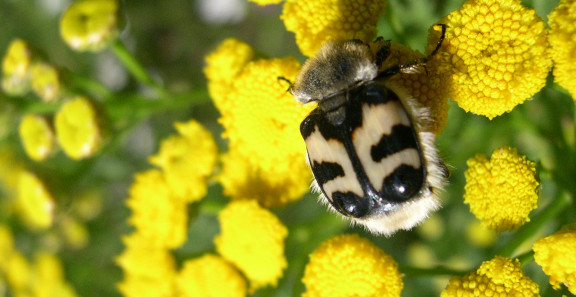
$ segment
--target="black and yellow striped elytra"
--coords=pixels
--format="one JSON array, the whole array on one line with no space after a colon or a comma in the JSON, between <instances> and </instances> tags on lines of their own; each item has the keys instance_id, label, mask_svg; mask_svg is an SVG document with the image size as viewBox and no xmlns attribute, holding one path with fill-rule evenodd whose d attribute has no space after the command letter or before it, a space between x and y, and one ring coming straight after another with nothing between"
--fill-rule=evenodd
<instances>
[{"instance_id":1,"label":"black and yellow striped elytra","mask_svg":"<svg viewBox=\"0 0 576 297\"><path fill-rule=\"evenodd\" d=\"M391 212L399 205L405 203L420 193L425 184L426 169L417 135L408 114L397 95L385 86L382 81L371 81L319 102L319 106L303 121L300 128L308 149L309 164L319 187L325 196L338 212L346 216L361 218Z\"/></svg>"}]
</instances>

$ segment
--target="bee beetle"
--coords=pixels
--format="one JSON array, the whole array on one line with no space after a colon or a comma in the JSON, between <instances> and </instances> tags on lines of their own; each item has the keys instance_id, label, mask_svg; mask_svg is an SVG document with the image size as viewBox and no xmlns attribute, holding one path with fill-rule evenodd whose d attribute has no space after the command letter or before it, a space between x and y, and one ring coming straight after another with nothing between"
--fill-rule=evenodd
<instances>
[{"instance_id":1,"label":"bee beetle","mask_svg":"<svg viewBox=\"0 0 576 297\"><path fill-rule=\"evenodd\" d=\"M426 121L430 121L429 111L404 91L390 84L390 78L399 73L409 73L422 66L438 51L444 38L446 26L441 24L442 34L435 49L429 56L408 64L396 65L384 70L379 69L390 53L390 41L376 40L372 45L381 47L372 50L371 45L358 40L338 41L329 41L320 48L318 54L306 62L289 90L298 102L305 103L315 101L319 105L301 122L300 130L307 146L307 159L315 178L312 187L320 193L321 200L330 204L336 211L372 232L388 236L401 229L409 230L422 221L433 211L441 207L437 194L442 187L447 174L446 168L439 157L434 143L435 133L423 131Z\"/></svg>"}]
</instances>

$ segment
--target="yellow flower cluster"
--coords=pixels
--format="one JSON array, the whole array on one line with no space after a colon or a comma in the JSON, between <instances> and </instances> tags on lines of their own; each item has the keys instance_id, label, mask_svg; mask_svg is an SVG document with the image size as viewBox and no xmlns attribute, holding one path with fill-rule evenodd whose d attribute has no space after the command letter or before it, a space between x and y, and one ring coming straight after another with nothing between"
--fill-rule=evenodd
<instances>
[{"instance_id":1,"label":"yellow flower cluster","mask_svg":"<svg viewBox=\"0 0 576 297\"><path fill-rule=\"evenodd\" d=\"M334 237L320 245L310 256L310 260L305 269L304 275L302 280L306 287L306 292L302 295L306 297L343 297L347 296L366 297L385 297L400 296L403 286L401 275L393 258L366 239L362 238L355 234L347 234Z\"/></svg>"},{"instance_id":2,"label":"yellow flower cluster","mask_svg":"<svg viewBox=\"0 0 576 297\"><path fill-rule=\"evenodd\" d=\"M99 51L103 49L118 37L121 25L121 15L119 12L119 3L115 0L82 0L74 3L66 10L62 16L60 24L60 33L63 40L73 49L80 51Z\"/></svg>"},{"instance_id":3,"label":"yellow flower cluster","mask_svg":"<svg viewBox=\"0 0 576 297\"><path fill-rule=\"evenodd\" d=\"M20 39L14 39L8 47L7 52L3 59L2 66L3 75L2 84L3 90L9 94L14 95L22 95L29 91L30 87L30 70L32 62L32 51L27 43Z\"/></svg>"},{"instance_id":4,"label":"yellow flower cluster","mask_svg":"<svg viewBox=\"0 0 576 297\"><path fill-rule=\"evenodd\" d=\"M511 110L517 105L522 103L544 87L546 78L551 66L551 61L548 51L547 31L543 20L535 14L533 10L525 8L519 0L467 0L461 9L453 12L438 22L447 25L446 39L442 46L441 59L441 78L449 82L448 91L452 100L456 101L465 111L485 116L491 119Z\"/></svg>"},{"instance_id":5,"label":"yellow flower cluster","mask_svg":"<svg viewBox=\"0 0 576 297\"><path fill-rule=\"evenodd\" d=\"M22 140L25 151L30 158L36 161L41 161L45 159L54 151L55 145L54 133L48 122L44 117L29 114L24 116L20 123L19 130L20 139Z\"/></svg>"},{"instance_id":6,"label":"yellow flower cluster","mask_svg":"<svg viewBox=\"0 0 576 297\"><path fill-rule=\"evenodd\" d=\"M32 65L31 70L31 85L32 89L43 101L48 102L52 102L58 100L60 97L62 92L62 88L58 70L52 65L48 63L44 62L37 62Z\"/></svg>"},{"instance_id":7,"label":"yellow flower cluster","mask_svg":"<svg viewBox=\"0 0 576 297\"><path fill-rule=\"evenodd\" d=\"M287 229L273 213L259 206L255 200L242 200L229 203L226 208L219 213L220 228L221 232L214 240L218 253L237 267L250 281L250 289L254 290L269 285L276 285L287 264L284 255L284 241L288 233Z\"/></svg>"},{"instance_id":8,"label":"yellow flower cluster","mask_svg":"<svg viewBox=\"0 0 576 297\"><path fill-rule=\"evenodd\" d=\"M178 275L176 280L178 296L187 297L245 297L247 294L246 283L241 274L229 263L220 257L215 255L207 254L202 257L184 262L183 267Z\"/></svg>"},{"instance_id":9,"label":"yellow flower cluster","mask_svg":"<svg viewBox=\"0 0 576 297\"><path fill-rule=\"evenodd\" d=\"M540 265L545 273L550 276L550 283L555 289L559 289L561 284L565 285L571 293L576 295L576 225L574 224L562 230L539 240L533 245L534 257L535 261Z\"/></svg>"},{"instance_id":10,"label":"yellow flower cluster","mask_svg":"<svg viewBox=\"0 0 576 297\"><path fill-rule=\"evenodd\" d=\"M22 219L33 229L46 229L52 225L54 217L54 200L42 182L37 176L30 172L23 170L15 173L18 175L18 193L16 207Z\"/></svg>"},{"instance_id":11,"label":"yellow flower cluster","mask_svg":"<svg viewBox=\"0 0 576 297\"><path fill-rule=\"evenodd\" d=\"M96 153L101 146L102 138L102 132L96 110L90 101L85 96L78 96L71 99L62 106L55 116L55 126L57 138L60 145L66 154L71 158L77 160L89 157Z\"/></svg>"},{"instance_id":12,"label":"yellow flower cluster","mask_svg":"<svg viewBox=\"0 0 576 297\"><path fill-rule=\"evenodd\" d=\"M386 4L385 0L352 0L348 1L328 0L295 0L293 1L287 1L284 5L281 17L288 31L294 32L296 36L296 41L302 53L307 56L313 56L322 44L329 40L339 40L358 39L367 42L372 41L376 36L376 28L377 22Z\"/></svg>"},{"instance_id":13,"label":"yellow flower cluster","mask_svg":"<svg viewBox=\"0 0 576 297\"><path fill-rule=\"evenodd\" d=\"M445 290L442 292L441 297L463 297L486 296L539 296L539 290L538 285L525 275L520 267L520 261L497 256L491 260L484 262L477 270L461 277L452 277L449 282Z\"/></svg>"},{"instance_id":14,"label":"yellow flower cluster","mask_svg":"<svg viewBox=\"0 0 576 297\"><path fill-rule=\"evenodd\" d=\"M303 107L295 102L291 95L287 92L288 85L277 78L294 79L301 65L293 58L248 61L253 55L248 46L236 40L227 40L214 52L207 57L207 66L204 70L209 80L209 89L222 116L219 120L225 129L223 136L229 140L228 151L222 158L223 169L218 178L224 188L225 194L235 199L256 199L264 206L279 206L299 198L307 191L311 178L311 173L305 162L305 145L299 133L299 124L311 110L310 106Z\"/></svg>"},{"instance_id":15,"label":"yellow flower cluster","mask_svg":"<svg viewBox=\"0 0 576 297\"><path fill-rule=\"evenodd\" d=\"M218 150L210 132L200 125L198 122L192 121L186 123L176 123L175 126L180 135L172 136L162 141L160 151L155 155L150 158L150 163L159 166L163 170L166 181L171 191L179 198L186 202L192 202L197 201L206 195L207 187L207 178L211 175L216 163Z\"/></svg>"},{"instance_id":16,"label":"yellow flower cluster","mask_svg":"<svg viewBox=\"0 0 576 297\"><path fill-rule=\"evenodd\" d=\"M570 93L574 100L576 100L576 80L573 78L576 77L576 63L574 63L576 48L576 26L573 25L576 23L576 1L572 0L561 0L557 7L548 15L548 21L550 28L548 39L550 44L552 60L554 61L554 67L553 72L556 82Z\"/></svg>"},{"instance_id":17,"label":"yellow flower cluster","mask_svg":"<svg viewBox=\"0 0 576 297\"><path fill-rule=\"evenodd\" d=\"M71 297L77 296L74 289L65 280L64 271L61 262L55 255L45 252L36 252L33 262L29 261L22 252L17 249L11 230L6 226L0 224L0 279L6 282L8 291L9 296L48 296ZM2 294L7 294L4 290Z\"/></svg>"},{"instance_id":18,"label":"yellow flower cluster","mask_svg":"<svg viewBox=\"0 0 576 297\"><path fill-rule=\"evenodd\" d=\"M484 155L478 155L467 161L468 168L465 173L466 181L464 199L466 204L470 205L471 212L486 226L497 231L515 230L529 220L528 214L537 207L538 194L537 189L539 184L535 176L535 164L517 153L516 149L505 146L494 151L490 159Z\"/></svg>"}]
</instances>

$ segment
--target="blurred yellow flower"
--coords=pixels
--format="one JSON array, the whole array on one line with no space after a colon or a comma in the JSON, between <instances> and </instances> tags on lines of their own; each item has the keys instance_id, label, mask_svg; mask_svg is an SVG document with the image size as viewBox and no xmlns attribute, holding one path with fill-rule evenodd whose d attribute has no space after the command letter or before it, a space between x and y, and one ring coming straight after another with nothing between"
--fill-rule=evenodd
<instances>
[{"instance_id":1,"label":"blurred yellow flower","mask_svg":"<svg viewBox=\"0 0 576 297\"><path fill-rule=\"evenodd\" d=\"M390 78L390 85L395 92L401 94L415 98L421 105L429 109L429 118L420 119L420 124L424 130L439 134L446 127L448 114L448 94L446 91L446 81L434 71L439 63L439 57L434 57L423 66L411 73L401 73ZM400 64L409 64L425 56L420 53L397 43L391 42L390 55L381 66L381 70ZM429 50L433 50L438 42L438 38L429 38L430 45L435 46Z\"/></svg>"},{"instance_id":2,"label":"blurred yellow flower","mask_svg":"<svg viewBox=\"0 0 576 297\"><path fill-rule=\"evenodd\" d=\"M177 296L186 297L243 297L247 295L246 283L243 277L234 267L219 256L207 254L199 258L185 261L176 281L177 289Z\"/></svg>"},{"instance_id":3,"label":"blurred yellow flower","mask_svg":"<svg viewBox=\"0 0 576 297\"><path fill-rule=\"evenodd\" d=\"M174 285L176 274L175 261L171 253L165 248L157 247L159 246L137 232L123 238L125 248L121 255L116 258L116 262L123 270L124 274L124 278L118 285L119 289L125 297L169 297L174 296Z\"/></svg>"},{"instance_id":4,"label":"blurred yellow flower","mask_svg":"<svg viewBox=\"0 0 576 297\"><path fill-rule=\"evenodd\" d=\"M35 161L41 161L47 158L54 150L55 141L54 140L54 133L47 120L43 117L31 114L26 114L20 122L19 130L19 134L25 150L28 156Z\"/></svg>"},{"instance_id":5,"label":"blurred yellow flower","mask_svg":"<svg viewBox=\"0 0 576 297\"><path fill-rule=\"evenodd\" d=\"M250 281L250 289L254 290L269 285L275 286L287 265L284 253L284 241L288 233L287 229L273 213L259 206L255 200L232 201L218 215L221 233L214 240L217 251L227 260L234 264Z\"/></svg>"},{"instance_id":6,"label":"blurred yellow flower","mask_svg":"<svg viewBox=\"0 0 576 297\"><path fill-rule=\"evenodd\" d=\"M166 181L176 197L180 198L186 202L191 202L199 200L206 195L207 187L207 180L213 171L216 164L217 152L217 147L211 133L207 130L198 122L192 120L186 123L176 123L175 126L179 133L179 136L172 136L162 141L160 151L155 155L150 158L150 162L162 168Z\"/></svg>"},{"instance_id":7,"label":"blurred yellow flower","mask_svg":"<svg viewBox=\"0 0 576 297\"><path fill-rule=\"evenodd\" d=\"M221 43L216 50L206 56L205 60L207 65L203 70L208 81L208 91L214 103L219 110L226 110L226 104L231 103L231 100L225 100L235 79L243 69L254 57L254 51L249 45L239 40L232 38L228 38Z\"/></svg>"},{"instance_id":8,"label":"blurred yellow flower","mask_svg":"<svg viewBox=\"0 0 576 297\"><path fill-rule=\"evenodd\" d=\"M466 231L466 235L468 240L472 245L484 248L490 246L496 242L497 238L497 234L493 230L489 229L480 222L478 221L474 221L467 225Z\"/></svg>"},{"instance_id":9,"label":"blurred yellow flower","mask_svg":"<svg viewBox=\"0 0 576 297\"><path fill-rule=\"evenodd\" d=\"M44 229L50 227L53 222L54 211L55 205L52 197L40 179L32 173L27 171L20 171L18 179L18 196L16 206L22 220L34 229Z\"/></svg>"},{"instance_id":10,"label":"blurred yellow flower","mask_svg":"<svg viewBox=\"0 0 576 297\"><path fill-rule=\"evenodd\" d=\"M281 17L288 31L294 32L296 36L296 41L302 53L307 56L313 56L322 44L329 40L340 40L357 39L367 42L375 39L377 32L377 22L386 4L385 0L348 0L344 1L334 0L289 0L284 3L283 11Z\"/></svg>"},{"instance_id":11,"label":"blurred yellow flower","mask_svg":"<svg viewBox=\"0 0 576 297\"><path fill-rule=\"evenodd\" d=\"M219 105L221 116L220 121L225 128L224 137L229 139L229 152L222 158L223 168L218 178L224 188L224 193L235 199L255 198L264 206L280 206L299 198L308 190L312 175L305 161L305 145L299 131L300 123L314 106L300 106L287 91L289 85L279 80L278 76L293 79L298 72L301 65L293 58L250 61L232 81L225 98Z\"/></svg>"},{"instance_id":12,"label":"blurred yellow flower","mask_svg":"<svg viewBox=\"0 0 576 297\"><path fill-rule=\"evenodd\" d=\"M65 103L57 113L55 117L55 123L56 135L60 145L66 154L71 158L77 160L91 156L97 152L100 147L102 140L102 132L99 124L99 120L97 112L90 101L86 98L82 96L77 96Z\"/></svg>"},{"instance_id":13,"label":"blurred yellow flower","mask_svg":"<svg viewBox=\"0 0 576 297\"><path fill-rule=\"evenodd\" d=\"M4 273L6 281L13 291L22 291L28 286L29 282L30 271L31 269L30 264L24 255L20 251L14 250L9 256L6 263L2 265L6 267Z\"/></svg>"},{"instance_id":14,"label":"blurred yellow flower","mask_svg":"<svg viewBox=\"0 0 576 297\"><path fill-rule=\"evenodd\" d=\"M180 246L185 242L187 233L187 211L186 202L176 197L166 181L162 172L158 170L149 170L135 175L135 180L129 191L129 197L126 202L132 213L128 221L142 236L154 244L164 248L176 248Z\"/></svg>"},{"instance_id":15,"label":"blurred yellow flower","mask_svg":"<svg viewBox=\"0 0 576 297\"><path fill-rule=\"evenodd\" d=\"M283 1L281 0L250 0L248 1L253 2L259 5L263 6L268 5L281 3Z\"/></svg>"},{"instance_id":16,"label":"blurred yellow flower","mask_svg":"<svg viewBox=\"0 0 576 297\"><path fill-rule=\"evenodd\" d=\"M490 159L486 156L479 154L467 161L468 168L465 173L466 180L464 202L470 205L471 212L487 227L500 232L516 229L530 220L529 213L537 207L538 194L537 189L539 184L535 176L535 164L517 153L516 149L505 146L494 151Z\"/></svg>"},{"instance_id":17,"label":"blurred yellow flower","mask_svg":"<svg viewBox=\"0 0 576 297\"><path fill-rule=\"evenodd\" d=\"M441 297L464 297L487 296L539 296L539 286L523 273L518 260L512 260L504 257L496 256L492 260L483 262L481 266L475 271L467 274L461 277L452 277L449 282L445 290L442 292Z\"/></svg>"},{"instance_id":18,"label":"blurred yellow flower","mask_svg":"<svg viewBox=\"0 0 576 297\"><path fill-rule=\"evenodd\" d=\"M306 287L306 292L301 296L306 297L343 297L347 296L364 297L372 296L385 297L400 296L403 286L401 275L394 259L368 240L355 234L346 234L333 237L320 245L309 257L309 263L306 265L304 275L302 280Z\"/></svg>"},{"instance_id":19,"label":"blurred yellow flower","mask_svg":"<svg viewBox=\"0 0 576 297\"><path fill-rule=\"evenodd\" d=\"M441 59L440 79L449 81L448 91L452 100L456 101L465 111L485 116L490 119L512 110L515 106L524 102L545 86L546 78L551 66L551 60L548 52L547 31L543 20L535 14L534 10L524 7L519 0L467 0L461 9L452 13L438 22L447 25L446 37L439 55Z\"/></svg>"},{"instance_id":20,"label":"blurred yellow flower","mask_svg":"<svg viewBox=\"0 0 576 297\"><path fill-rule=\"evenodd\" d=\"M576 100L576 79L576 63L574 63L576 48L576 17L576 1L572 0L561 0L557 7L548 15L548 23L550 27L548 38L551 47L550 51L554 65L553 73L555 78L555 82L564 88L570 93L574 100Z\"/></svg>"},{"instance_id":21,"label":"blurred yellow flower","mask_svg":"<svg viewBox=\"0 0 576 297\"><path fill-rule=\"evenodd\" d=\"M118 37L120 30L121 15L119 12L119 5L117 1L113 0L84 0L76 2L69 6L62 16L60 23L60 34L64 41L73 49L80 51L99 51L105 48Z\"/></svg>"},{"instance_id":22,"label":"blurred yellow flower","mask_svg":"<svg viewBox=\"0 0 576 297\"><path fill-rule=\"evenodd\" d=\"M19 172L23 170L23 164L16 156L13 148L8 145L4 144L0 146L0 187L8 197L13 197L17 196L19 176Z\"/></svg>"},{"instance_id":23,"label":"blurred yellow flower","mask_svg":"<svg viewBox=\"0 0 576 297\"><path fill-rule=\"evenodd\" d=\"M84 248L88 244L90 236L86 226L72 217L68 215L64 215L59 218L59 225L61 229L61 234L66 243L69 248L78 250Z\"/></svg>"},{"instance_id":24,"label":"blurred yellow flower","mask_svg":"<svg viewBox=\"0 0 576 297\"><path fill-rule=\"evenodd\" d=\"M59 99L61 95L62 89L60 78L58 70L53 66L47 63L43 62L35 62L31 67L31 85L32 89L43 101L47 102L51 102L55 101Z\"/></svg>"},{"instance_id":25,"label":"blurred yellow flower","mask_svg":"<svg viewBox=\"0 0 576 297\"><path fill-rule=\"evenodd\" d=\"M32 60L32 52L28 44L24 41L20 39L13 39L9 45L6 54L3 59L2 66L3 76L2 83L2 87L5 92L12 95L22 95L29 91L30 87L30 71Z\"/></svg>"},{"instance_id":26,"label":"blurred yellow flower","mask_svg":"<svg viewBox=\"0 0 576 297\"><path fill-rule=\"evenodd\" d=\"M3 224L0 224L0 274L6 270L8 261L9 258L14 251L14 239L11 231L9 227Z\"/></svg>"},{"instance_id":27,"label":"blurred yellow flower","mask_svg":"<svg viewBox=\"0 0 576 297\"><path fill-rule=\"evenodd\" d=\"M77 296L74 289L66 282L62 265L59 259L55 255L44 252L40 252L35 257L34 265L31 274L30 286L31 288L32 296L49 296L70 297Z\"/></svg>"},{"instance_id":28,"label":"blurred yellow flower","mask_svg":"<svg viewBox=\"0 0 576 297\"><path fill-rule=\"evenodd\" d=\"M576 223L551 235L538 240L533 246L534 256L535 261L540 265L545 273L550 276L550 284L556 289L560 289L560 285L563 284L568 288L571 293L576 295Z\"/></svg>"}]
</instances>

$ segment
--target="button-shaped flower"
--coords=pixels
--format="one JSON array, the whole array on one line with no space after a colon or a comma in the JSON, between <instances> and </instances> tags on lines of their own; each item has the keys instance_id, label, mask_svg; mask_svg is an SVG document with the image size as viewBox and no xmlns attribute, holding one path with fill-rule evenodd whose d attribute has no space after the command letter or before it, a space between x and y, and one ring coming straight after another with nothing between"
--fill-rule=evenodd
<instances>
[{"instance_id":1,"label":"button-shaped flower","mask_svg":"<svg viewBox=\"0 0 576 297\"><path fill-rule=\"evenodd\" d=\"M246 283L243 277L234 267L219 256L208 254L196 259L188 260L184 262L182 270L179 273L176 281L178 296L187 297L245 297L247 294Z\"/></svg>"},{"instance_id":2,"label":"button-shaped flower","mask_svg":"<svg viewBox=\"0 0 576 297\"><path fill-rule=\"evenodd\" d=\"M520 261L497 256L491 260L484 262L477 270L461 277L452 277L449 282L445 290L442 292L441 297L464 297L487 296L532 296L534 297L539 296L539 289L537 284L524 274L520 266Z\"/></svg>"},{"instance_id":3,"label":"button-shaped flower","mask_svg":"<svg viewBox=\"0 0 576 297\"><path fill-rule=\"evenodd\" d=\"M299 198L308 190L311 179L311 173L305 162L305 145L298 128L301 122L314 106L300 106L287 91L289 85L277 78L282 77L293 80L301 67L294 58L263 60L245 62L252 54L245 44L235 41L227 41L208 57L208 64L205 71L209 79L209 86L213 83L220 85L220 92L213 98L222 116L219 120L225 128L224 137L229 139L229 151L222 159L223 169L218 178L224 188L225 193L235 199L256 198L263 206L279 206ZM227 57L237 52L244 57ZM223 68L222 72L215 71Z\"/></svg>"},{"instance_id":4,"label":"button-shaped flower","mask_svg":"<svg viewBox=\"0 0 576 297\"><path fill-rule=\"evenodd\" d=\"M32 159L37 161L41 161L45 159L53 152L55 143L54 138L54 133L50 125L46 119L40 116L29 114L23 117L19 127L19 134L25 150L28 156Z\"/></svg>"},{"instance_id":5,"label":"button-shaped flower","mask_svg":"<svg viewBox=\"0 0 576 297\"><path fill-rule=\"evenodd\" d=\"M269 285L275 286L287 264L284 254L284 241L288 233L287 229L273 213L259 206L255 200L242 200L232 202L223 210L218 215L221 233L215 239L216 250L227 260L234 264L250 281L250 289L254 290Z\"/></svg>"},{"instance_id":6,"label":"button-shaped flower","mask_svg":"<svg viewBox=\"0 0 576 297\"><path fill-rule=\"evenodd\" d=\"M198 201L205 196L207 189L207 179L211 174L216 163L217 152L217 148L211 133L203 127L197 122L192 120L186 123L176 123L175 126L179 133L179 136L172 136L162 141L160 151L155 155L150 158L150 162L162 168L166 181L176 197L180 198L186 202Z\"/></svg>"},{"instance_id":7,"label":"button-shaped flower","mask_svg":"<svg viewBox=\"0 0 576 297\"><path fill-rule=\"evenodd\" d=\"M70 157L77 160L91 156L97 152L101 144L102 134L96 109L88 99L82 96L77 96L64 104L55 116L55 126L57 139L64 152Z\"/></svg>"},{"instance_id":8,"label":"button-shaped flower","mask_svg":"<svg viewBox=\"0 0 576 297\"><path fill-rule=\"evenodd\" d=\"M303 280L307 290L302 297L343 297L347 296L368 297L387 297L400 296L403 286L400 272L394 259L368 240L360 237L355 234L347 234L334 237L323 243L309 256L310 260L305 269Z\"/></svg>"},{"instance_id":9,"label":"button-shaped flower","mask_svg":"<svg viewBox=\"0 0 576 297\"><path fill-rule=\"evenodd\" d=\"M2 87L5 92L12 95L21 95L29 91L30 87L30 70L32 62L32 51L27 43L20 39L16 39L11 42L3 59L2 66L3 75L2 82Z\"/></svg>"},{"instance_id":10,"label":"button-shaped flower","mask_svg":"<svg viewBox=\"0 0 576 297\"><path fill-rule=\"evenodd\" d=\"M571 293L576 295L576 225L572 225L560 231L537 241L533 246L534 256L535 261L540 265L545 273L550 276L550 283L555 289L559 289L561 284L565 285Z\"/></svg>"},{"instance_id":11,"label":"button-shaped flower","mask_svg":"<svg viewBox=\"0 0 576 297\"><path fill-rule=\"evenodd\" d=\"M550 52L554 63L554 67L553 72L556 82L570 93L575 101L576 99L576 68L576 63L574 63L576 48L576 17L576 1L572 0L562 0L559 4L548 16L548 23L550 27L548 38L551 48Z\"/></svg>"},{"instance_id":12,"label":"button-shaped flower","mask_svg":"<svg viewBox=\"0 0 576 297\"><path fill-rule=\"evenodd\" d=\"M377 22L385 6L386 1L382 0L348 0L344 1L336 0L298 0L285 2L281 16L288 31L296 33L296 41L302 53L307 56L313 56L322 44L329 40L338 40L359 39L366 42L372 41L376 36L376 28Z\"/></svg>"},{"instance_id":13,"label":"button-shaped flower","mask_svg":"<svg viewBox=\"0 0 576 297\"><path fill-rule=\"evenodd\" d=\"M73 49L80 51L98 51L103 49L118 37L121 25L121 16L119 12L119 3L115 0L84 0L73 3L64 13L60 22L60 34L64 41Z\"/></svg>"},{"instance_id":14,"label":"button-shaped flower","mask_svg":"<svg viewBox=\"0 0 576 297\"><path fill-rule=\"evenodd\" d=\"M47 63L43 62L37 62L32 65L31 72L31 85L32 89L43 101L48 102L52 102L57 100L60 98L62 91L62 87L60 78L58 70L53 66Z\"/></svg>"},{"instance_id":15,"label":"button-shaped flower","mask_svg":"<svg viewBox=\"0 0 576 297\"><path fill-rule=\"evenodd\" d=\"M497 231L515 230L529 220L529 213L537 207L538 194L537 189L539 184L535 176L535 164L517 153L516 149L504 146L503 148L495 150L490 158L484 155L477 155L467 161L468 168L465 173L466 181L464 202L470 205L471 212L486 226Z\"/></svg>"},{"instance_id":16,"label":"button-shaped flower","mask_svg":"<svg viewBox=\"0 0 576 297\"><path fill-rule=\"evenodd\" d=\"M546 82L546 78L551 66L551 60L548 52L547 31L543 20L535 14L534 10L524 7L519 0L467 0L461 9L453 12L438 22L447 25L446 37L443 45L441 78L450 82L448 90L451 98L466 111L485 116L491 119L511 110L517 105L522 103L543 88Z\"/></svg>"},{"instance_id":17,"label":"button-shaped flower","mask_svg":"<svg viewBox=\"0 0 576 297\"><path fill-rule=\"evenodd\" d=\"M136 228L141 235L152 243L161 247L168 248L176 248L182 245L186 239L187 225L187 219L186 202L182 199L176 197L166 181L162 172L158 170L150 170L145 172L137 174L134 182L129 191L130 195L126 202L128 206L132 211L132 215L128 220L130 224Z\"/></svg>"},{"instance_id":18,"label":"button-shaped flower","mask_svg":"<svg viewBox=\"0 0 576 297\"><path fill-rule=\"evenodd\" d=\"M41 180L33 173L26 171L19 171L18 188L17 209L22 219L31 227L37 229L44 229L49 227L52 225L54 217L54 200Z\"/></svg>"}]
</instances>

